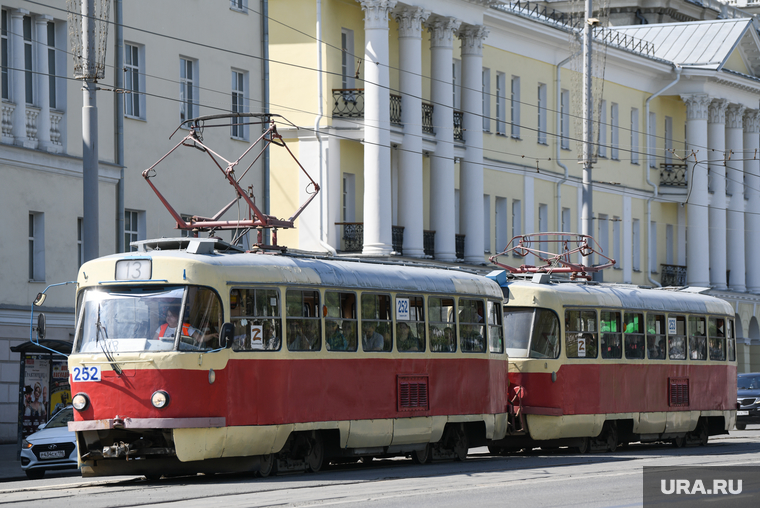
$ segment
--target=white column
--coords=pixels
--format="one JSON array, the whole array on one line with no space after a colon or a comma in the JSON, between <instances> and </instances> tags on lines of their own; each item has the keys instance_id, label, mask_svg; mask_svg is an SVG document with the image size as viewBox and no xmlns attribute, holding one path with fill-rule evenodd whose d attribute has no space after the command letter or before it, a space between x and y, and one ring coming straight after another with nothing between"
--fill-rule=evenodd
<instances>
[{"instance_id":1,"label":"white column","mask_svg":"<svg viewBox=\"0 0 760 508\"><path fill-rule=\"evenodd\" d=\"M727 286L733 291L746 292L745 277L744 219L744 178L743 117L745 106L737 104L729 104L726 113L726 149L730 156L726 163L727 208L726 217L726 242L723 249L726 253L727 268L730 272Z\"/></svg>"},{"instance_id":2,"label":"white column","mask_svg":"<svg viewBox=\"0 0 760 508\"><path fill-rule=\"evenodd\" d=\"M11 57L11 83L12 99L15 104L12 121L13 123L12 131L15 144L22 146L27 142L26 123L26 97L25 74L24 42L23 35L23 17L29 15L29 11L21 9L16 9L11 11L11 33L9 38L12 52Z\"/></svg>"},{"instance_id":3,"label":"white column","mask_svg":"<svg viewBox=\"0 0 760 508\"><path fill-rule=\"evenodd\" d=\"M760 293L760 266L755 260L760 250L760 160L754 155L760 151L760 110L747 110L744 116L744 159L745 184L744 189L747 198L745 214L745 261L750 260L749 264L745 262L746 272L746 291L756 294Z\"/></svg>"},{"instance_id":4,"label":"white column","mask_svg":"<svg viewBox=\"0 0 760 508\"><path fill-rule=\"evenodd\" d=\"M397 10L394 15L399 25L399 81L402 98L401 109L401 118L404 129L404 136L399 156L398 225L404 226L403 252L405 256L420 258L424 257L423 232L423 198L422 111L422 24L430 13L418 7L404 7Z\"/></svg>"},{"instance_id":5,"label":"white column","mask_svg":"<svg viewBox=\"0 0 760 508\"><path fill-rule=\"evenodd\" d=\"M460 224L466 234L465 241L464 259L466 263L479 264L484 263L484 228L479 226L484 223L484 215L483 201L484 187L482 115L482 43L489 31L483 26L466 25L457 32L461 40L462 72L462 95L463 125L465 141L465 159L460 162L460 209L461 219Z\"/></svg>"},{"instance_id":6,"label":"white column","mask_svg":"<svg viewBox=\"0 0 760 508\"><path fill-rule=\"evenodd\" d=\"M34 20L36 30L35 53L35 58L34 67L37 73L35 77L37 85L37 95L35 103L39 107L40 111L37 120L37 131L38 147L43 150L51 150L50 134L51 124L50 116L48 52L47 39L47 24L54 19L48 15L37 15Z\"/></svg>"},{"instance_id":7,"label":"white column","mask_svg":"<svg viewBox=\"0 0 760 508\"><path fill-rule=\"evenodd\" d=\"M364 124L364 234L363 253L367 255L385 256L392 252L392 233L390 127L389 65L389 40L388 13L395 6L396 0L359 0L365 15L364 95L365 99Z\"/></svg>"},{"instance_id":8,"label":"white column","mask_svg":"<svg viewBox=\"0 0 760 508\"><path fill-rule=\"evenodd\" d=\"M695 157L690 154L687 158L687 174L689 185L687 204L687 283L692 286L709 287L710 283L710 253L706 247L709 241L708 228L708 195L706 153L708 145L708 134L707 121L710 98L705 94L681 95L687 107L687 152L695 151L697 160L702 163L695 162Z\"/></svg>"},{"instance_id":9,"label":"white column","mask_svg":"<svg viewBox=\"0 0 760 508\"><path fill-rule=\"evenodd\" d=\"M709 257L710 285L716 289L727 289L726 278L726 198L725 175L725 114L728 103L726 99L715 99L710 104L708 110L708 142L705 148L700 148L697 158L702 160L707 159L709 164L708 186L712 193L709 205ZM706 157L702 156L706 152Z\"/></svg>"},{"instance_id":10,"label":"white column","mask_svg":"<svg viewBox=\"0 0 760 508\"><path fill-rule=\"evenodd\" d=\"M452 82L453 44L454 33L461 22L454 18L436 16L428 19L426 25L431 33L431 99L434 105L433 122L436 138L435 152L431 155L430 174L430 226L435 232L435 258L442 261L455 261L455 215L454 211L455 185L454 148L453 141L453 86ZM479 224L473 227L483 227Z\"/></svg>"}]
</instances>

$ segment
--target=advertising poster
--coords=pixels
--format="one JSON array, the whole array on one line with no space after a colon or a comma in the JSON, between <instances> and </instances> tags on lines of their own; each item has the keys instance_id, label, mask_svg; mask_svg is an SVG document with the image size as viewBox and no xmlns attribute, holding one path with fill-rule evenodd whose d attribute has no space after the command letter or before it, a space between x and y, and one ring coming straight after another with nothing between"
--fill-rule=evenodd
<instances>
[{"instance_id":1,"label":"advertising poster","mask_svg":"<svg viewBox=\"0 0 760 508\"><path fill-rule=\"evenodd\" d=\"M50 360L44 360L34 356L27 356L25 360L24 390L23 427L22 433L24 438L37 430L40 424L47 422L49 401L48 394L50 366Z\"/></svg>"},{"instance_id":2,"label":"advertising poster","mask_svg":"<svg viewBox=\"0 0 760 508\"><path fill-rule=\"evenodd\" d=\"M50 385L51 389L49 406L48 407L48 418L71 403L71 394L70 392L68 364L66 359L57 360L52 360L52 379Z\"/></svg>"}]
</instances>

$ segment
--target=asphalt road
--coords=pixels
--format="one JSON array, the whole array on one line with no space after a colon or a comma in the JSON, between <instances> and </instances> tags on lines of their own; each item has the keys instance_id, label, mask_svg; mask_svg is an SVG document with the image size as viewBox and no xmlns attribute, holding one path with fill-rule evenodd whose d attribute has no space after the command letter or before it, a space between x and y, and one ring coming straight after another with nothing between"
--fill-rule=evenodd
<instances>
[{"instance_id":1,"label":"asphalt road","mask_svg":"<svg viewBox=\"0 0 760 508\"><path fill-rule=\"evenodd\" d=\"M466 462L443 462L417 466L407 459L377 460L368 465L358 464L327 467L317 474L294 474L262 479L247 475L227 475L180 477L151 482L135 477L117 477L102 479L85 479L75 476L56 476L41 480L0 483L0 507L32 506L121 507L171 506L184 507L219 506L224 508L281 506L306 507L340 506L403 507L527 506L534 507L562 506L623 507L642 505L642 466L699 466L760 465L760 426L751 426L747 431L733 431L730 435L711 438L709 446L677 449L663 445L633 445L615 452L577 455L564 450L545 452L540 450L504 457L491 457L485 448L471 449Z\"/></svg>"}]
</instances>

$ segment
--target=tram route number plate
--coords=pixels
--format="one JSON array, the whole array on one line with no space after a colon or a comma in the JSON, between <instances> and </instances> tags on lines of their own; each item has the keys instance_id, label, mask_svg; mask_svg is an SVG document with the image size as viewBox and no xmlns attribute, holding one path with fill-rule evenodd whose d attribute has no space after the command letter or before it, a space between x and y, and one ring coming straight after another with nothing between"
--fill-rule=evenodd
<instances>
[{"instance_id":1,"label":"tram route number plate","mask_svg":"<svg viewBox=\"0 0 760 508\"><path fill-rule=\"evenodd\" d=\"M125 259L117 261L116 266L116 271L115 276L116 280L150 280L152 276L152 265L150 259Z\"/></svg>"},{"instance_id":2,"label":"tram route number plate","mask_svg":"<svg viewBox=\"0 0 760 508\"><path fill-rule=\"evenodd\" d=\"M40 459L50 459L61 458L65 457L65 450L57 450L53 451L44 451L40 452Z\"/></svg>"},{"instance_id":3,"label":"tram route number plate","mask_svg":"<svg viewBox=\"0 0 760 508\"><path fill-rule=\"evenodd\" d=\"M99 366L78 366L73 368L72 373L72 380L76 382L97 382L101 381L101 370Z\"/></svg>"},{"instance_id":4,"label":"tram route number plate","mask_svg":"<svg viewBox=\"0 0 760 508\"><path fill-rule=\"evenodd\" d=\"M410 307L409 309L410 299L408 298L396 298L396 317L397 321L401 320L406 321L410 319Z\"/></svg>"},{"instance_id":5,"label":"tram route number plate","mask_svg":"<svg viewBox=\"0 0 760 508\"><path fill-rule=\"evenodd\" d=\"M737 411L736 415L739 416L747 416L749 415L749 411Z\"/></svg>"}]
</instances>

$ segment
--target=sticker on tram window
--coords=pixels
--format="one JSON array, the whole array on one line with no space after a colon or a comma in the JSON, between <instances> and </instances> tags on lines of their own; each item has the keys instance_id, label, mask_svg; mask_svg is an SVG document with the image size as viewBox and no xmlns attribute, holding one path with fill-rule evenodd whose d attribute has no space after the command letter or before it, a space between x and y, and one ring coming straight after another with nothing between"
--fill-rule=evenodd
<instances>
[{"instance_id":1,"label":"sticker on tram window","mask_svg":"<svg viewBox=\"0 0 760 508\"><path fill-rule=\"evenodd\" d=\"M263 337L263 325L251 324L251 349L260 350L264 350Z\"/></svg>"},{"instance_id":2,"label":"sticker on tram window","mask_svg":"<svg viewBox=\"0 0 760 508\"><path fill-rule=\"evenodd\" d=\"M677 332L677 319L674 317L668 317L668 334L671 335L675 335Z\"/></svg>"},{"instance_id":3,"label":"sticker on tram window","mask_svg":"<svg viewBox=\"0 0 760 508\"><path fill-rule=\"evenodd\" d=\"M410 307L409 309L410 299L408 298L396 298L396 320L410 320Z\"/></svg>"},{"instance_id":4,"label":"sticker on tram window","mask_svg":"<svg viewBox=\"0 0 760 508\"><path fill-rule=\"evenodd\" d=\"M73 368L72 373L72 380L75 382L101 382L101 370L99 366L78 366Z\"/></svg>"},{"instance_id":5,"label":"sticker on tram window","mask_svg":"<svg viewBox=\"0 0 760 508\"><path fill-rule=\"evenodd\" d=\"M116 262L116 269L115 280L147 280L151 279L151 259L125 259Z\"/></svg>"},{"instance_id":6,"label":"sticker on tram window","mask_svg":"<svg viewBox=\"0 0 760 508\"><path fill-rule=\"evenodd\" d=\"M583 337L579 337L577 340L577 351L578 357L585 357L586 355L586 339Z\"/></svg>"}]
</instances>

